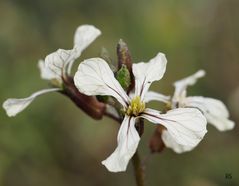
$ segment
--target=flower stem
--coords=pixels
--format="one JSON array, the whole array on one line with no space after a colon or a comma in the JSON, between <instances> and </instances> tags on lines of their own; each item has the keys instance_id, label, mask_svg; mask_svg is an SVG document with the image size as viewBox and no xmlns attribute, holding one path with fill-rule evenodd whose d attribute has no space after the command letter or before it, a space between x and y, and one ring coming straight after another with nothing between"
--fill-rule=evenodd
<instances>
[{"instance_id":1,"label":"flower stem","mask_svg":"<svg viewBox=\"0 0 239 186\"><path fill-rule=\"evenodd\" d=\"M144 186L144 167L143 169L142 165L138 151L137 150L132 159L132 161L134 169L135 177L137 186Z\"/></svg>"}]
</instances>

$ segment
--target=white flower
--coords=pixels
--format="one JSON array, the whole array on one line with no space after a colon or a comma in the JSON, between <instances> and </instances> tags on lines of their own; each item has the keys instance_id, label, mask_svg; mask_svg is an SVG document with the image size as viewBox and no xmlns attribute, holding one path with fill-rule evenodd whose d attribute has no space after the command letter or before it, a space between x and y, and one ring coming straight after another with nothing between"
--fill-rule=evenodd
<instances>
[{"instance_id":1,"label":"white flower","mask_svg":"<svg viewBox=\"0 0 239 186\"><path fill-rule=\"evenodd\" d=\"M155 124L160 124L164 126L175 141L180 144L194 147L199 143L207 131L206 128L206 122L205 118L198 109L190 108L181 108L172 110L165 114L160 114L160 112L152 109L146 108L145 102L151 98L146 96L152 82L160 80L163 76L166 69L166 65L167 61L164 54L160 53L147 63L142 62L137 64L133 64L133 72L135 79L135 95L129 97L115 78L114 75L109 66L102 58L93 58L83 61L79 66L74 78L74 82L79 91L87 95L93 96L94 95L108 95L114 97L122 104L124 112L124 118L119 130L117 140L118 145L114 152L105 160L102 163L109 171L114 172L125 171L129 161L136 151L140 138L134 124L139 117L144 118ZM161 96L163 100L167 97Z\"/></svg>"},{"instance_id":2,"label":"white flower","mask_svg":"<svg viewBox=\"0 0 239 186\"><path fill-rule=\"evenodd\" d=\"M62 82L62 78L66 75L70 75L72 65L77 58L81 55L82 51L86 48L101 34L100 30L95 27L91 25L83 25L78 27L75 33L74 40L74 44L73 49L69 50L60 49L46 56L45 61L39 59L38 65L41 74L41 78L46 80L57 81L57 86L61 87ZM25 109L37 96L50 92L56 91L60 91L62 88L50 88L42 90L36 92L29 97L20 99L11 98L6 100L3 104L3 108L5 109L8 116L14 116Z\"/></svg>"},{"instance_id":3,"label":"white flower","mask_svg":"<svg viewBox=\"0 0 239 186\"><path fill-rule=\"evenodd\" d=\"M206 75L204 70L199 70L199 71L192 75L181 80L174 82L175 90L174 94L171 100L169 99L167 100L169 104L170 104L172 109L181 108L197 108L203 113L206 118L208 123L212 124L214 126L220 131L224 131L228 130L233 129L235 123L227 118L229 118L229 113L225 105L221 101L216 99L199 96L191 96L187 97L187 93L186 90L188 86L194 85L197 81L197 79L202 77ZM189 151L193 149L193 147L180 145L181 144L176 143L170 135L166 130L163 130L162 134L162 138L166 146L173 149L175 152L180 153L187 151ZM160 99L154 98L154 100L158 100L161 101ZM197 125L194 123L192 123L192 125ZM158 96L162 96L160 93Z\"/></svg>"}]
</instances>

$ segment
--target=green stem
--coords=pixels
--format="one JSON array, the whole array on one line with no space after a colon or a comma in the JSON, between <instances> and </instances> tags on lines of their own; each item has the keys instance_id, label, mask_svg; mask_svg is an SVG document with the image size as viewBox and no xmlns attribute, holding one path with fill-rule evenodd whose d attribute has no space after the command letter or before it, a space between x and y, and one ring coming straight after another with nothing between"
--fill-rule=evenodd
<instances>
[{"instance_id":1,"label":"green stem","mask_svg":"<svg viewBox=\"0 0 239 186\"><path fill-rule=\"evenodd\" d=\"M138 151L137 150L132 159L132 161L134 169L135 177L137 186L144 186L144 170L142 166L142 165Z\"/></svg>"}]
</instances>

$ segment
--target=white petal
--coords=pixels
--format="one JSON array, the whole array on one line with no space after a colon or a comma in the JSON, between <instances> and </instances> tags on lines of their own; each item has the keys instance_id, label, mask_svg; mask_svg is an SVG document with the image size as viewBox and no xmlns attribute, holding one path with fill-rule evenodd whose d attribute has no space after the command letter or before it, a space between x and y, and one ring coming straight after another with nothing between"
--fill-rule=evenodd
<instances>
[{"instance_id":1,"label":"white petal","mask_svg":"<svg viewBox=\"0 0 239 186\"><path fill-rule=\"evenodd\" d=\"M46 56L45 60L45 64L46 68L47 68L52 71L53 74L59 79L63 76L66 71L67 66L70 62L75 60L76 58L76 54L77 54L75 49L70 50L58 49L58 50Z\"/></svg>"},{"instance_id":2,"label":"white petal","mask_svg":"<svg viewBox=\"0 0 239 186\"><path fill-rule=\"evenodd\" d=\"M189 86L194 85L197 81L197 79L205 76L205 72L204 70L200 70L198 71L192 75L185 78L177 81L174 83L175 89L174 97L180 97L186 90L187 86Z\"/></svg>"},{"instance_id":3,"label":"white petal","mask_svg":"<svg viewBox=\"0 0 239 186\"><path fill-rule=\"evenodd\" d=\"M162 139L164 143L167 148L170 148L177 153L181 153L193 150L195 146L190 146L182 145L176 142L175 140L170 134L167 130L163 130L162 135Z\"/></svg>"},{"instance_id":4,"label":"white petal","mask_svg":"<svg viewBox=\"0 0 239 186\"><path fill-rule=\"evenodd\" d=\"M88 47L101 33L101 31L94 26L92 25L80 25L76 30L74 38L74 44L76 48L77 46L77 53L80 55L82 51Z\"/></svg>"},{"instance_id":5,"label":"white petal","mask_svg":"<svg viewBox=\"0 0 239 186\"><path fill-rule=\"evenodd\" d=\"M75 58L81 57L80 56L83 50L85 50L100 34L101 36L101 31L94 26L92 25L80 25L76 30L74 37L74 50L76 51ZM70 75L71 69L75 60L72 60L70 63L69 61L68 72Z\"/></svg>"},{"instance_id":6,"label":"white petal","mask_svg":"<svg viewBox=\"0 0 239 186\"><path fill-rule=\"evenodd\" d=\"M38 66L40 70L41 78L47 80L57 79L59 77L54 73L50 70L50 69L46 67L44 60L39 60L38 62Z\"/></svg>"},{"instance_id":7,"label":"white petal","mask_svg":"<svg viewBox=\"0 0 239 186\"><path fill-rule=\"evenodd\" d=\"M152 91L148 91L148 93L147 91L144 98L144 102L147 102L145 103L152 101L158 101L166 103L169 103L170 99L170 96L166 96L162 94Z\"/></svg>"},{"instance_id":8,"label":"white petal","mask_svg":"<svg viewBox=\"0 0 239 186\"><path fill-rule=\"evenodd\" d=\"M155 81L160 80L163 76L165 72L166 68L167 60L164 54L162 53L158 53L156 56L147 63L142 62L135 64L133 64L133 72L135 79L135 94L140 96L142 100L144 97L144 96L152 82Z\"/></svg>"},{"instance_id":9,"label":"white petal","mask_svg":"<svg viewBox=\"0 0 239 186\"><path fill-rule=\"evenodd\" d=\"M209 123L210 123L215 126L218 130L223 131L233 129L235 124L234 122L228 119L229 117L229 113L224 103L219 100L211 98L209 98L198 96L194 96L192 97L187 97L184 104L189 107L194 107L198 108L203 112Z\"/></svg>"},{"instance_id":10,"label":"white petal","mask_svg":"<svg viewBox=\"0 0 239 186\"><path fill-rule=\"evenodd\" d=\"M190 108L177 108L179 109L174 109L169 111L165 114L160 114L158 111L150 109L146 109L145 114L142 115L142 117L156 124L160 124L167 128L167 130L176 143L187 146L195 147L202 139L206 133L207 132L206 127L206 119L198 109Z\"/></svg>"},{"instance_id":11,"label":"white petal","mask_svg":"<svg viewBox=\"0 0 239 186\"><path fill-rule=\"evenodd\" d=\"M101 162L103 163L101 164L105 165L108 170L112 172L116 172L125 171L127 167L129 161L136 151L140 138L137 131L135 127L135 118L133 117L125 116L125 117L121 125L119 130L117 139L118 145L114 152L105 160Z\"/></svg>"},{"instance_id":12,"label":"white petal","mask_svg":"<svg viewBox=\"0 0 239 186\"><path fill-rule=\"evenodd\" d=\"M92 58L84 61L79 65L78 70L75 75L74 78L74 82L76 86L79 90L81 92L84 94L92 96L93 95L109 95L115 97L122 105L126 107L126 106L129 101L129 99L127 95L119 83L115 78L113 73L109 66L103 59L99 58Z\"/></svg>"},{"instance_id":13,"label":"white petal","mask_svg":"<svg viewBox=\"0 0 239 186\"><path fill-rule=\"evenodd\" d=\"M50 92L57 91L61 90L58 88L53 88L51 89L44 89L36 92L29 97L25 98L18 99L12 98L8 99L3 103L3 107L6 111L6 112L9 117L14 116L25 109L37 96Z\"/></svg>"}]
</instances>

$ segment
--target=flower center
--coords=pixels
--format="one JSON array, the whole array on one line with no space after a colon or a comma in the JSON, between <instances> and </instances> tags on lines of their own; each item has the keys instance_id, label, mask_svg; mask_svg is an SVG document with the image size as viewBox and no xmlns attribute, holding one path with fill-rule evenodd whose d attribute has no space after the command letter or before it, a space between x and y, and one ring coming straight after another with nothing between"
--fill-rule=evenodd
<instances>
[{"instance_id":1,"label":"flower center","mask_svg":"<svg viewBox=\"0 0 239 186\"><path fill-rule=\"evenodd\" d=\"M131 116L134 115L132 116L137 116L145 110L145 103L141 101L140 96L135 96L137 97L134 97L131 101L130 105L128 107L125 112L126 112L126 114Z\"/></svg>"}]
</instances>

